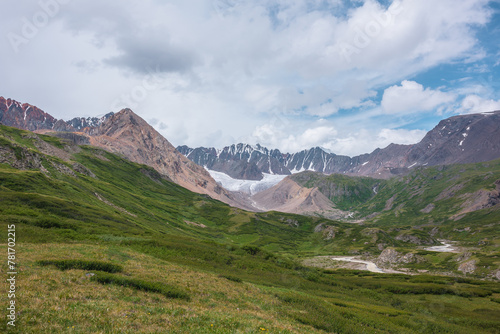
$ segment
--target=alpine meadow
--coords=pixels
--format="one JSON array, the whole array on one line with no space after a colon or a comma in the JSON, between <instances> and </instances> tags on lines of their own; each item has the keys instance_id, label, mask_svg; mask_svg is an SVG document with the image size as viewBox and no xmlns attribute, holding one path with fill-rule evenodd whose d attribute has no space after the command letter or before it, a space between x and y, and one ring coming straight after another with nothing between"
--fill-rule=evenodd
<instances>
[{"instance_id":1,"label":"alpine meadow","mask_svg":"<svg viewBox=\"0 0 500 334\"><path fill-rule=\"evenodd\" d=\"M500 2L496 0L252 0L105 0L28 0L0 3L0 45L3 53L0 68L0 333L13 334L95 333L102 334L304 334L414 334L500 334Z\"/></svg>"}]
</instances>

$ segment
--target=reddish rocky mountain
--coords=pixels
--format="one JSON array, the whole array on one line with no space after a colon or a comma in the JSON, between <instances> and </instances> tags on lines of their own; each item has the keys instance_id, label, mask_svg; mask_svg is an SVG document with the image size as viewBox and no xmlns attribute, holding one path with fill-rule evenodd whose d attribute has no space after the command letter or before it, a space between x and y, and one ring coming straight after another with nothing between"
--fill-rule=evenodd
<instances>
[{"instance_id":1,"label":"reddish rocky mountain","mask_svg":"<svg viewBox=\"0 0 500 334\"><path fill-rule=\"evenodd\" d=\"M5 125L27 130L32 131L44 129L53 129L58 120L36 107L27 103L20 103L14 100L0 97L0 123Z\"/></svg>"},{"instance_id":2,"label":"reddish rocky mountain","mask_svg":"<svg viewBox=\"0 0 500 334\"><path fill-rule=\"evenodd\" d=\"M412 146L408 154L408 160L407 164L426 165L444 165L460 163L474 163L492 160L496 159L500 157L500 111L485 113L457 116L446 119L442 121L424 137L422 141L417 144Z\"/></svg>"},{"instance_id":3,"label":"reddish rocky mountain","mask_svg":"<svg viewBox=\"0 0 500 334\"><path fill-rule=\"evenodd\" d=\"M400 145L392 144L383 149L378 149L370 154L361 156L363 163L346 172L350 174L377 177L387 177L408 172L409 169L419 166L430 166L484 162L500 158L500 111L494 111L477 114L463 115L456 116L443 120L418 143L413 145Z\"/></svg>"},{"instance_id":4,"label":"reddish rocky mountain","mask_svg":"<svg viewBox=\"0 0 500 334\"><path fill-rule=\"evenodd\" d=\"M128 108L116 114L110 113L100 118L75 118L69 121L58 120L35 106L0 97L0 123L31 131L60 132L59 136L71 137L81 143L88 143L125 156L132 161L151 166L178 184L192 191L205 194L234 206L251 209L250 200L241 194L227 191L218 184L202 166L225 173L235 178L254 180L262 180L263 173L287 175L307 170L330 174L336 173L384 178L406 173L414 167L479 162L500 158L500 111L451 117L442 121L418 143L413 145L402 145L392 144L385 148L355 157L340 156L326 152L318 147L292 154L286 154L257 145L253 146L241 144L233 145L222 150L200 148L194 149L184 146L176 149L152 127ZM262 208L278 208L292 212L325 211L330 204L315 191L309 192L300 189L286 178L283 183L255 198L253 203Z\"/></svg>"},{"instance_id":5,"label":"reddish rocky mountain","mask_svg":"<svg viewBox=\"0 0 500 334\"><path fill-rule=\"evenodd\" d=\"M106 119L110 117L114 113L109 113L100 118L95 117L83 118L77 118L67 121L54 119L54 117L35 106L25 103L21 103L11 99L6 99L0 96L0 124L15 127L21 129L32 131L52 130L55 131L71 131L69 132L83 131L87 128L92 128L98 126Z\"/></svg>"},{"instance_id":6,"label":"reddish rocky mountain","mask_svg":"<svg viewBox=\"0 0 500 334\"><path fill-rule=\"evenodd\" d=\"M119 153L131 161L151 166L174 182L194 192L208 195L213 198L234 206L246 209L253 208L245 203L249 200L242 194L229 192L220 186L216 182L204 168L192 162L177 151L167 140L145 121L129 109L125 109L115 114L110 113L101 118L75 118L69 121L58 120L38 108L28 104L22 104L16 101L0 97L0 123L6 125L30 131L53 133L60 137L66 138L78 144L90 144L114 153Z\"/></svg>"},{"instance_id":7,"label":"reddish rocky mountain","mask_svg":"<svg viewBox=\"0 0 500 334\"><path fill-rule=\"evenodd\" d=\"M166 139L144 120L129 109L124 109L108 118L98 126L87 130L91 145L102 148L108 151L121 154L132 161L150 166L176 183L194 192L206 194L213 198L234 206L248 209L252 207L245 204L245 200L239 197L241 195L232 193L219 186L216 182L204 168L194 163L182 155Z\"/></svg>"}]
</instances>

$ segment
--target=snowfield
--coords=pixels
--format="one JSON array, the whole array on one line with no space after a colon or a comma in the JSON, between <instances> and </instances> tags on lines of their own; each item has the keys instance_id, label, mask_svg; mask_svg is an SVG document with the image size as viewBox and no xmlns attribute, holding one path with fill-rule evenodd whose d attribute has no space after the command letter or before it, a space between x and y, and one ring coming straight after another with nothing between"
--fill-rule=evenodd
<instances>
[{"instance_id":1,"label":"snowfield","mask_svg":"<svg viewBox=\"0 0 500 334\"><path fill-rule=\"evenodd\" d=\"M231 177L224 173L206 169L215 180L219 184L226 189L232 191L238 191L253 195L259 192L270 188L277 184L284 179L288 175L275 175L263 173L264 177L261 181L251 180L245 180L235 179Z\"/></svg>"}]
</instances>

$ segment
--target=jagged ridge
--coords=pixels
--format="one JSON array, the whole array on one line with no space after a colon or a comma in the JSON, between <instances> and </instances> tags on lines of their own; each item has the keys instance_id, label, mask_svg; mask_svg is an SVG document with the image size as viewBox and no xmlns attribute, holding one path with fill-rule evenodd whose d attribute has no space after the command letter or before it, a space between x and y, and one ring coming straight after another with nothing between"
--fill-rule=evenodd
<instances>
[{"instance_id":1,"label":"jagged ridge","mask_svg":"<svg viewBox=\"0 0 500 334\"><path fill-rule=\"evenodd\" d=\"M0 96L0 124L14 127L25 130L33 131L46 130L75 132L80 131L89 131L90 128L94 128L98 126L103 122L114 114L113 111L101 117L89 117L85 118L81 117L74 118L68 121L59 120L35 106L27 103L23 103L10 99L6 99Z\"/></svg>"},{"instance_id":2,"label":"jagged ridge","mask_svg":"<svg viewBox=\"0 0 500 334\"><path fill-rule=\"evenodd\" d=\"M201 147L193 149L186 146L178 146L178 150L192 161L211 170L225 173L234 178L256 180L262 179L262 173L286 175L308 170L328 174L339 173L349 175L369 176L379 178L388 178L395 175L406 174L412 167L423 166L447 165L458 163L470 163L488 161L500 158L500 111L487 113L455 116L442 121L418 143L413 145L405 145L391 144L385 148L375 150L371 153L352 157L338 155L326 152L319 147L313 148L292 154L282 153L278 149L270 150L260 145L254 146L242 143L226 147L221 150Z\"/></svg>"}]
</instances>

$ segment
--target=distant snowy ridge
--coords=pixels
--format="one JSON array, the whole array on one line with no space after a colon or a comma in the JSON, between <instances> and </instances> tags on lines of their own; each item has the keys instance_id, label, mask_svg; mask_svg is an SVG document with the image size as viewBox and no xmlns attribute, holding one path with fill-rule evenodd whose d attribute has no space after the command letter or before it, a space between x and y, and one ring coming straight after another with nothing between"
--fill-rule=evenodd
<instances>
[{"instance_id":1,"label":"distant snowy ridge","mask_svg":"<svg viewBox=\"0 0 500 334\"><path fill-rule=\"evenodd\" d=\"M186 146L179 146L178 150L192 161L211 170L222 172L236 179L255 180L262 179L264 173L279 175L288 175L308 171L313 171L329 175L335 173L359 176L368 176L378 178L390 178L395 176L407 174L412 168L418 168L422 166L430 166L484 162L500 158L500 111L486 113L461 115L451 117L443 120L418 143L411 145L391 144L384 148L377 149L372 152L353 157L337 155L319 147L315 147L295 153L283 153L276 149L269 149L259 145L237 144L226 147L221 150L201 147L193 149Z\"/></svg>"}]
</instances>

